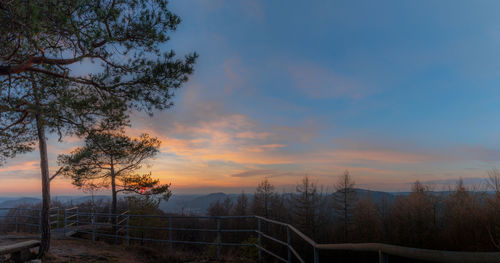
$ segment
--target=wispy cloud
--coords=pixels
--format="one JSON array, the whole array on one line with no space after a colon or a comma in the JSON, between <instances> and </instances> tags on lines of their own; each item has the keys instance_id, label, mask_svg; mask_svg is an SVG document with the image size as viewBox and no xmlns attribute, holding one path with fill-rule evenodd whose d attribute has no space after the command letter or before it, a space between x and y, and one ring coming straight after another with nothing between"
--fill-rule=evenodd
<instances>
[{"instance_id":1,"label":"wispy cloud","mask_svg":"<svg viewBox=\"0 0 500 263\"><path fill-rule=\"evenodd\" d=\"M464 178L457 177L453 178L439 179L422 181L422 183L427 184L438 186L447 186L452 187L457 184L459 180L463 180L462 181L465 185L472 186L477 186L484 185L486 182L486 178L468 177Z\"/></svg>"},{"instance_id":2,"label":"wispy cloud","mask_svg":"<svg viewBox=\"0 0 500 263\"><path fill-rule=\"evenodd\" d=\"M0 167L0 173L4 173L9 172L14 173L12 172L27 171L34 171L37 169L39 169L39 162L35 161L26 161L28 162L19 163L11 165L9 165L5 167Z\"/></svg>"},{"instance_id":3,"label":"wispy cloud","mask_svg":"<svg viewBox=\"0 0 500 263\"><path fill-rule=\"evenodd\" d=\"M317 158L313 157L317 160L322 161L326 159L333 160L340 163L349 163L370 162L374 162L390 164L404 164L421 163L432 159L432 155L418 154L414 153L395 150L354 149L333 149L333 150L317 154Z\"/></svg>"},{"instance_id":4,"label":"wispy cloud","mask_svg":"<svg viewBox=\"0 0 500 263\"><path fill-rule=\"evenodd\" d=\"M269 178L271 177L290 176L295 176L299 175L303 176L305 174L289 172L284 172L279 170L271 169L263 169L259 170L249 170L229 175L232 177L265 177Z\"/></svg>"},{"instance_id":5,"label":"wispy cloud","mask_svg":"<svg viewBox=\"0 0 500 263\"><path fill-rule=\"evenodd\" d=\"M470 147L465 147L460 151L453 154L456 155L460 155L464 156L465 155L467 159L472 159L484 162L491 163L499 162L500 160L500 149L481 146L471 146L473 147L468 146Z\"/></svg>"}]
</instances>

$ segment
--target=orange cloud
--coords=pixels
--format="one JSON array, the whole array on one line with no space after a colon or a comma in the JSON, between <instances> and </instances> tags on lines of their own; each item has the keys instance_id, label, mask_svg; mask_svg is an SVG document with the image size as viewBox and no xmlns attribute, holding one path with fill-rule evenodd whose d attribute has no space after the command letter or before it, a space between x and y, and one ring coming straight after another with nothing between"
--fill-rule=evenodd
<instances>
[{"instance_id":1,"label":"orange cloud","mask_svg":"<svg viewBox=\"0 0 500 263\"><path fill-rule=\"evenodd\" d=\"M35 171L40 169L39 166L39 161L27 161L27 162L11 165L3 167L0 167L0 173L4 172L8 172L27 171Z\"/></svg>"},{"instance_id":2,"label":"orange cloud","mask_svg":"<svg viewBox=\"0 0 500 263\"><path fill-rule=\"evenodd\" d=\"M206 103L193 102L192 106L181 116L163 113L151 119L135 119L131 133L147 132L160 138L163 142L161 150L162 156L153 161L152 172L166 182L172 182L175 187L230 186L255 185L264 177L273 177L278 185L290 184L305 174L318 179L324 184L333 184L336 177L348 168L361 183L372 183L377 180L392 181L399 183L410 181L414 166L435 160L437 156L394 149L381 149L369 144L344 145L339 149L335 142L316 145L312 143L321 127L313 121L303 122L286 126L265 126L243 114L235 114L226 112L223 107L212 102ZM303 146L297 148L297 142Z\"/></svg>"}]
</instances>

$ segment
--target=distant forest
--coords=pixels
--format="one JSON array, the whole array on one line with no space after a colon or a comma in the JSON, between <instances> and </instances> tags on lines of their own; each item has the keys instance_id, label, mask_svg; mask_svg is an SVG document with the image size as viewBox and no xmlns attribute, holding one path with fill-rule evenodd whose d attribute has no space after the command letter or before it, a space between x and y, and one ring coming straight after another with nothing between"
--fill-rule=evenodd
<instances>
[{"instance_id":1,"label":"distant forest","mask_svg":"<svg viewBox=\"0 0 500 263\"><path fill-rule=\"evenodd\" d=\"M339 243L376 242L431 249L467 251L493 251L499 249L500 235L500 173L492 171L486 181L494 193L468 187L460 180L447 191L433 191L432 187L416 181L412 186L411 192L406 195L398 195L394 198L378 197L376 201L369 193L359 197L353 180L346 170L334 187L335 192L330 194L323 193L319 187L306 176L297 187L295 193L277 193L274 186L266 179L259 184L252 198L243 193L234 201L228 198L222 201L212 202L207 213L212 216L241 215L257 215L292 224L316 241L322 243Z\"/></svg>"},{"instance_id":2,"label":"distant forest","mask_svg":"<svg viewBox=\"0 0 500 263\"><path fill-rule=\"evenodd\" d=\"M278 192L268 179L261 181L253 193L247 194L243 192L236 197L232 195L211 203L206 211L209 216L247 216L256 215L291 224L314 240L319 243L382 243L430 249L461 251L498 251L500 247L500 172L492 170L486 180L489 189L466 186L460 179L446 191L435 191L432 186L416 181L409 193L394 195L386 193L357 189L353 179L347 171L339 177L331 192L326 192L308 177L304 177L293 193ZM129 210L130 214L157 215L180 215L162 210L160 199L150 196L128 195L118 201L118 212ZM110 200L101 196L94 201L85 196L85 201L77 202L81 212L110 213ZM190 214L181 213L188 218L173 221L176 227L195 228L214 228L214 222L195 218L189 219ZM177 232L173 234L175 240L184 240L214 242L215 233ZM245 219L224 221L224 227L232 229L255 229L255 221ZM225 233L223 239L230 242L256 242L255 236L241 233ZM143 238L168 239L168 231L157 231L137 230L133 234ZM169 226L166 219L147 219L132 223L141 226ZM283 230L266 226L265 233L287 239ZM73 201L53 200L53 205L62 208L72 206ZM20 207L39 208L38 199L32 199L32 205L27 204ZM308 249L299 248L299 253L311 253ZM0 228L0 232L10 230ZM239 249L234 253L243 253Z\"/></svg>"}]
</instances>

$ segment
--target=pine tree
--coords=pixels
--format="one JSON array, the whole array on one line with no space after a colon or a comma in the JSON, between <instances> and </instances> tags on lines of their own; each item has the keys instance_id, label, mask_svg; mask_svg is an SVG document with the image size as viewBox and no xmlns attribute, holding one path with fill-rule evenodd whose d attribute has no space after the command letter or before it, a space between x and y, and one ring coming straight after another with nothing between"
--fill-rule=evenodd
<instances>
[{"instance_id":1,"label":"pine tree","mask_svg":"<svg viewBox=\"0 0 500 263\"><path fill-rule=\"evenodd\" d=\"M167 0L110 0L96 1L92 0L70 1L42 0L20 0L16 1L0 1L0 90L0 158L9 158L34 149L37 144L40 152L42 186L41 237L41 253L48 251L50 244L49 212L50 204L50 181L59 173L49 174L46 135L56 133L60 139L69 134L83 135L92 126L119 126L127 123L127 114L130 109L144 110L151 114L156 110L162 110L172 106L173 91L181 87L193 70L196 54L190 54L183 58L177 58L173 51L164 51L164 45L169 39L169 33L175 30L181 19L167 9ZM82 64L86 67L75 67Z\"/></svg>"},{"instance_id":2,"label":"pine tree","mask_svg":"<svg viewBox=\"0 0 500 263\"><path fill-rule=\"evenodd\" d=\"M111 188L112 196L112 213L117 214L117 194L122 192L125 193L133 193L146 196L160 196L167 201L171 194L169 188L170 184L160 184L158 179L153 179L150 173L141 175L136 173L140 169L146 161L156 155L161 142L156 138L151 137L147 134L143 134L138 138L130 138L121 132L115 132L107 131L105 132L92 132L86 137L84 146L76 149L69 155L60 155L58 159L62 169L62 174L71 178L74 185L80 188L85 188L91 185L100 186L104 188Z\"/></svg>"}]
</instances>

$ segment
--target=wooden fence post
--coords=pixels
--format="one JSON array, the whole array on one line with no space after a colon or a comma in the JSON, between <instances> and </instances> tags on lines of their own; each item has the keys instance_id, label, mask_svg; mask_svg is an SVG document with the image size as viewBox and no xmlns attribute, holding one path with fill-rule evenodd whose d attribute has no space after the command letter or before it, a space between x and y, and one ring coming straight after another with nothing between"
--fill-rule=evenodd
<instances>
[{"instance_id":1,"label":"wooden fence post","mask_svg":"<svg viewBox=\"0 0 500 263\"><path fill-rule=\"evenodd\" d=\"M64 212L64 222L63 231L64 235L66 235L67 221L67 211L65 207Z\"/></svg>"},{"instance_id":2,"label":"wooden fence post","mask_svg":"<svg viewBox=\"0 0 500 263\"><path fill-rule=\"evenodd\" d=\"M77 206L76 211L76 226L78 229L79 223L79 209Z\"/></svg>"},{"instance_id":3,"label":"wooden fence post","mask_svg":"<svg viewBox=\"0 0 500 263\"><path fill-rule=\"evenodd\" d=\"M60 228L60 208L57 208L57 224L56 228Z\"/></svg>"},{"instance_id":4,"label":"wooden fence post","mask_svg":"<svg viewBox=\"0 0 500 263\"><path fill-rule=\"evenodd\" d=\"M16 232L19 232L18 221L18 212L16 208L15 213L15 222Z\"/></svg>"},{"instance_id":5,"label":"wooden fence post","mask_svg":"<svg viewBox=\"0 0 500 263\"><path fill-rule=\"evenodd\" d=\"M314 248L314 263L319 263L319 250L315 245Z\"/></svg>"},{"instance_id":6,"label":"wooden fence post","mask_svg":"<svg viewBox=\"0 0 500 263\"><path fill-rule=\"evenodd\" d=\"M388 255L383 253L380 249L378 252L379 252L379 263L388 263Z\"/></svg>"},{"instance_id":7,"label":"wooden fence post","mask_svg":"<svg viewBox=\"0 0 500 263\"><path fill-rule=\"evenodd\" d=\"M42 233L42 222L41 209L38 214L39 218L39 232ZM30 214L32 214L31 212Z\"/></svg>"},{"instance_id":8,"label":"wooden fence post","mask_svg":"<svg viewBox=\"0 0 500 263\"><path fill-rule=\"evenodd\" d=\"M115 229L115 234L114 238L115 242L116 243L118 239L119 229L120 231L119 227L119 223L120 215L116 215L115 217L114 224L112 227L112 229ZM112 219L112 223L113 225L113 221Z\"/></svg>"},{"instance_id":9,"label":"wooden fence post","mask_svg":"<svg viewBox=\"0 0 500 263\"><path fill-rule=\"evenodd\" d=\"M129 220L130 216L128 215L127 214L126 225L126 245L129 246L130 244L129 228Z\"/></svg>"},{"instance_id":10,"label":"wooden fence post","mask_svg":"<svg viewBox=\"0 0 500 263\"><path fill-rule=\"evenodd\" d=\"M96 233L95 226L95 216L93 213L91 216L92 236L92 242L95 243L96 239L96 235L95 231Z\"/></svg>"},{"instance_id":11,"label":"wooden fence post","mask_svg":"<svg viewBox=\"0 0 500 263\"><path fill-rule=\"evenodd\" d=\"M114 229L114 242L117 243L119 231L120 230L119 227L119 216L117 216L119 215L115 216L114 224L112 220L112 222L113 226L112 224L112 229Z\"/></svg>"},{"instance_id":12,"label":"wooden fence post","mask_svg":"<svg viewBox=\"0 0 500 263\"><path fill-rule=\"evenodd\" d=\"M262 255L261 246L262 248L261 239L261 220L262 219L258 218L258 262L261 263L262 261Z\"/></svg>"},{"instance_id":13,"label":"wooden fence post","mask_svg":"<svg viewBox=\"0 0 500 263\"><path fill-rule=\"evenodd\" d=\"M291 243L291 238L290 229L288 225L287 226L287 240L288 248L287 253L288 251L288 263L291 263L292 262L291 247L292 246Z\"/></svg>"},{"instance_id":14,"label":"wooden fence post","mask_svg":"<svg viewBox=\"0 0 500 263\"><path fill-rule=\"evenodd\" d=\"M172 222L172 217L169 217L169 246L169 250L171 256L173 252L173 242L172 225L173 225Z\"/></svg>"},{"instance_id":15,"label":"wooden fence post","mask_svg":"<svg viewBox=\"0 0 500 263\"><path fill-rule=\"evenodd\" d=\"M221 242L221 228L220 219L218 216L217 221L217 259L219 262L220 258Z\"/></svg>"}]
</instances>

